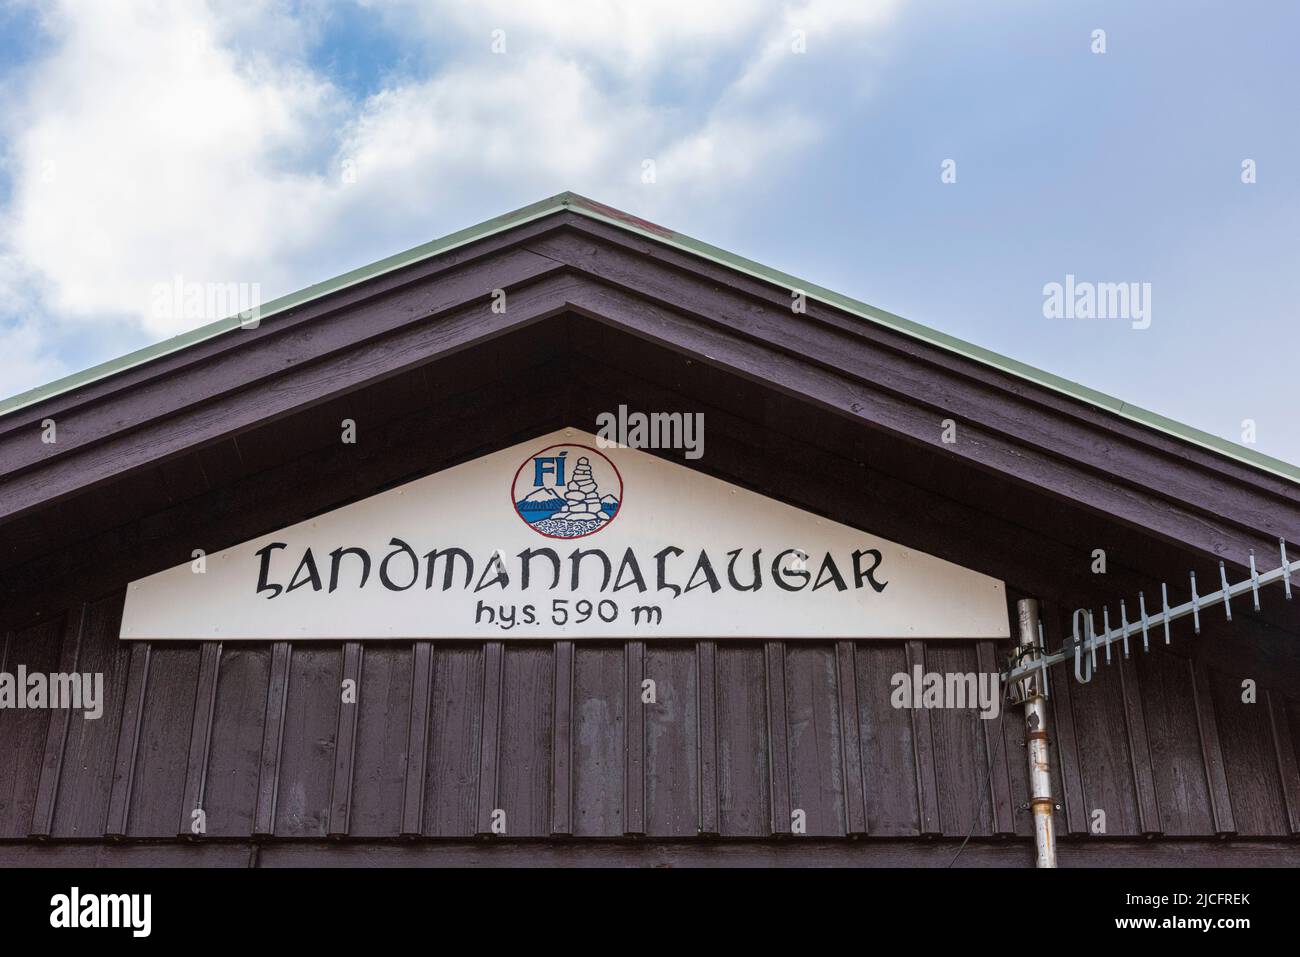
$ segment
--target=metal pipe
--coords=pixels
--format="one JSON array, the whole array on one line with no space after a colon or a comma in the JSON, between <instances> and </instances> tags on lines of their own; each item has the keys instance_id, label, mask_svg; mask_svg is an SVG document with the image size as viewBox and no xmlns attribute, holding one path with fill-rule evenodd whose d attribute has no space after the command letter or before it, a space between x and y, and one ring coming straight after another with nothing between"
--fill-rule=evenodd
<instances>
[{"instance_id":1,"label":"metal pipe","mask_svg":"<svg viewBox=\"0 0 1300 957\"><path fill-rule=\"evenodd\" d=\"M1037 868L1056 868L1056 842L1054 828L1054 802L1052 798L1047 706L1040 685L1042 674L1031 670L1021 681L1021 695L1024 705L1031 810L1037 855L1036 864ZM1039 608L1037 600L1023 599L1017 602L1019 633L1022 666L1032 669L1044 650L1038 643L1039 627Z\"/></svg>"}]
</instances>

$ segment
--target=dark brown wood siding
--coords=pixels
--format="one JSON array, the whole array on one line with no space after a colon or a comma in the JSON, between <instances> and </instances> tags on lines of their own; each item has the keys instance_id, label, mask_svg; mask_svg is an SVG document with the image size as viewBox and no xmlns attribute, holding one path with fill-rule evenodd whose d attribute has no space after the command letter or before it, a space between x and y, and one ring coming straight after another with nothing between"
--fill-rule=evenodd
<instances>
[{"instance_id":1,"label":"dark brown wood siding","mask_svg":"<svg viewBox=\"0 0 1300 957\"><path fill-rule=\"evenodd\" d=\"M916 662L935 670L978 671L995 658L992 643L940 642L446 642L143 644L117 640L121 596L71 610L61 619L4 636L4 667L54 670L57 663L105 673L106 709L98 721L62 710L0 711L0 840L186 839L194 810L206 812L206 840L392 839L403 836L462 840L491 833L493 811L505 812L507 842L522 838L663 839L790 837L792 811L805 812L808 843L848 837L1029 840L1019 712L985 723L971 711L908 712L889 705L890 676ZM1055 751L1070 808L1059 813L1065 861L1083 845L1154 835L1157 843L1225 837L1290 839L1295 833L1297 701L1267 690L1246 704L1240 677L1207 670L1155 648L1150 655L1101 668L1090 685L1057 680ZM0 860L31 860L20 844L0 844ZM343 678L358 679L357 704L342 702ZM641 678L655 680L655 703L641 703ZM1096 811L1105 812L1105 839L1089 835ZM983 850L974 859L1001 862Z\"/></svg>"}]
</instances>

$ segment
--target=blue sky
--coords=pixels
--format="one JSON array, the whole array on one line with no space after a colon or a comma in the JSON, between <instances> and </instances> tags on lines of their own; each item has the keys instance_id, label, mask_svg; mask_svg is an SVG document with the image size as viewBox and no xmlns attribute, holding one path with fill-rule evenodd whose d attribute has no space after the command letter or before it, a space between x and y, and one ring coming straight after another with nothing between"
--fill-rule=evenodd
<instances>
[{"instance_id":1,"label":"blue sky","mask_svg":"<svg viewBox=\"0 0 1300 957\"><path fill-rule=\"evenodd\" d=\"M1300 8L1282 3L959 2L883 0L558 2L102 3L87 5L0 3L0 396L10 395L217 317L159 314L152 291L173 282L248 283L270 298L569 188L804 278L1238 442L1244 419L1256 422L1255 449L1300 464L1300 428L1293 410L1300 274L1300 59L1294 55ZM1150 328L1119 319L1045 319L1043 287L1071 275L1088 282L1151 284ZM941 163L956 161L956 183L941 182ZM1241 182L1245 159L1256 161L1257 182ZM1091 52L1096 29L1105 30L1105 53ZM654 182L643 182L644 161L654 161Z\"/></svg>"}]
</instances>

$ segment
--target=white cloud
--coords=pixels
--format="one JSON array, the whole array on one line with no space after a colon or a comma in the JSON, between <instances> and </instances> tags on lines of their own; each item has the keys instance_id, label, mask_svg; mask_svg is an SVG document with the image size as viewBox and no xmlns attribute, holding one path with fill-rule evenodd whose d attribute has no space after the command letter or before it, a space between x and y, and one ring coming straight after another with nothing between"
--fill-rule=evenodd
<instances>
[{"instance_id":1,"label":"white cloud","mask_svg":"<svg viewBox=\"0 0 1300 957\"><path fill-rule=\"evenodd\" d=\"M877 37L894 12L896 1L813 0L794 4L665 0L382 4L373 13L407 45L438 47L435 66L359 100L310 65L324 15L281 3L97 2L56 5L44 15L54 42L49 54L25 67L8 87L0 135L12 189L0 223L0 395L36 383L62 361L54 354L71 327L94 331L130 321L148 341L194 326L193 318L154 315L152 290L171 282L257 283L269 298L416 242L506 210L503 193L527 202L569 187L643 214L661 217L701 197L726 199L815 142L838 104L804 75L806 63L833 50L852 56ZM808 30L809 55L797 58L788 51L792 29ZM651 188L640 182L642 160L655 159L659 179ZM491 30L506 30L507 53L491 53Z\"/></svg>"},{"instance_id":2,"label":"white cloud","mask_svg":"<svg viewBox=\"0 0 1300 957\"><path fill-rule=\"evenodd\" d=\"M300 68L275 66L256 49L239 54L221 43L226 28L197 3L144 5L98 3L79 6L57 25L64 38L55 55L35 67L5 125L14 179L12 200L5 216L8 252L49 280L48 311L72 319L122 313L137 314L153 337L179 332L176 322L149 315L150 288L179 274L196 281L253 281L276 266L263 257L277 247L276 235L309 227L323 190L320 179L281 166L310 147L316 123L328 121L338 106L332 87Z\"/></svg>"}]
</instances>

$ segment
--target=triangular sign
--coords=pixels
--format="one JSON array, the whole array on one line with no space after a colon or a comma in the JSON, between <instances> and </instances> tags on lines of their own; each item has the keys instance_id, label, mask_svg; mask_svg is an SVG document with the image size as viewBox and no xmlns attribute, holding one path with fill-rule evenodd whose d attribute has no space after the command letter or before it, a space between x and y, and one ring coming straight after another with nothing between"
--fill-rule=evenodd
<instances>
[{"instance_id":1,"label":"triangular sign","mask_svg":"<svg viewBox=\"0 0 1300 957\"><path fill-rule=\"evenodd\" d=\"M1004 585L1000 581L790 506L641 451L606 444L578 429L565 429L459 465L129 585L120 637L131 640L698 638L1005 638L1009 632Z\"/></svg>"}]
</instances>

